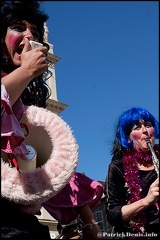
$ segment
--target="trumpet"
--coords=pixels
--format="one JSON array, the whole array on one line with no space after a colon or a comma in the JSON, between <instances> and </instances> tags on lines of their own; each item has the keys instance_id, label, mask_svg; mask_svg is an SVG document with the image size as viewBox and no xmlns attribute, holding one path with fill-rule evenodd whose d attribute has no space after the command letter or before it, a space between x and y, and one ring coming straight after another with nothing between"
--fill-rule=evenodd
<instances>
[{"instance_id":1,"label":"trumpet","mask_svg":"<svg viewBox=\"0 0 160 240\"><path fill-rule=\"evenodd\" d=\"M150 150L151 151L153 164L158 177L159 179L159 160L158 160L154 150L149 139L146 139L146 142Z\"/></svg>"}]
</instances>

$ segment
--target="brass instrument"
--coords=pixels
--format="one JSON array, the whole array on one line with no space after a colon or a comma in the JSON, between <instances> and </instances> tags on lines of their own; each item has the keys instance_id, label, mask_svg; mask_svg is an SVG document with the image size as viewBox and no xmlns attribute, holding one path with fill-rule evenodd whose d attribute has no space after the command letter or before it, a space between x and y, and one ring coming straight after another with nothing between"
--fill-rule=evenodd
<instances>
[{"instance_id":1,"label":"brass instrument","mask_svg":"<svg viewBox=\"0 0 160 240\"><path fill-rule=\"evenodd\" d=\"M150 150L151 151L153 164L158 177L159 179L159 160L158 160L154 150L149 139L146 139L146 142Z\"/></svg>"}]
</instances>

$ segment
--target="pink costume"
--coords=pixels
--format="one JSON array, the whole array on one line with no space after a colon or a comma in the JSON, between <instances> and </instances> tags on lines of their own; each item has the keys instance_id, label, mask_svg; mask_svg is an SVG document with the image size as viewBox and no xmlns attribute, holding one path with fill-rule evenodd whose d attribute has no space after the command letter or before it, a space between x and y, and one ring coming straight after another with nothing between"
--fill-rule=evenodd
<instances>
[{"instance_id":1,"label":"pink costume","mask_svg":"<svg viewBox=\"0 0 160 240\"><path fill-rule=\"evenodd\" d=\"M102 184L89 178L83 174L74 172L74 169L77 163L77 146L73 139L73 143L71 149L75 149L73 152L73 159L69 160L70 154L66 159L68 163L73 162L72 165L68 165L68 169L62 169L63 173L60 172L55 178L54 176L49 180L54 182L54 178L58 186L55 190L55 194L51 192L52 188L46 184L41 186L41 181L35 181L36 177L40 177L37 179L44 179L45 175L40 174L47 171L36 169L35 173L20 173L11 168L7 168L7 164L3 165L2 186L2 195L12 200L16 199L16 203L33 204L33 212L34 210L34 204L33 199L35 199L35 205L40 204L56 219L63 224L67 224L76 218L78 215L77 207L87 203L89 204L91 208L97 206L100 202L103 192L103 188ZM27 150L24 141L25 137L20 125L19 122L25 110L25 108L20 98L12 107L11 105L8 94L3 84L1 84L1 137L2 143L1 148L4 152L11 153L16 155L27 154ZM49 169L50 172L52 168L53 173L60 162L62 158L53 161L53 169L51 163ZM14 173L15 179L13 177L13 184L8 186L8 179L6 174L10 175L10 171ZM65 138L68 136L69 145L72 140L72 135L70 141L69 137L68 126ZM29 194L23 190L24 178L26 187L29 191ZM44 196L38 195L39 189L42 189ZM50 198L46 195L50 192ZM35 211L39 210L35 206ZM44 116L51 113L47 112ZM39 120L43 120L41 116ZM15 185L15 181L19 184ZM47 190L45 194L45 186ZM29 208L25 211L29 212ZM56 191L59 192L55 195ZM62 121L59 118L58 121ZM9 189L13 188L12 191Z\"/></svg>"},{"instance_id":2,"label":"pink costume","mask_svg":"<svg viewBox=\"0 0 160 240\"><path fill-rule=\"evenodd\" d=\"M19 121L21 118L25 109L23 104L22 103L21 99L18 99L16 103L12 106L11 105L9 97L4 85L2 83L1 85L1 150L7 153L11 153L16 155L27 154L27 149L25 144L24 143L24 139L25 139L23 131L19 123Z\"/></svg>"},{"instance_id":3,"label":"pink costume","mask_svg":"<svg viewBox=\"0 0 160 240\"><path fill-rule=\"evenodd\" d=\"M97 181L95 181L84 175L85 174L75 172L70 181L58 194L44 203L43 202L43 207L58 221L62 224L67 224L76 219L79 215L77 207L79 207L85 204L86 202L92 208L100 204L100 200L102 196L103 192L103 185Z\"/></svg>"}]
</instances>

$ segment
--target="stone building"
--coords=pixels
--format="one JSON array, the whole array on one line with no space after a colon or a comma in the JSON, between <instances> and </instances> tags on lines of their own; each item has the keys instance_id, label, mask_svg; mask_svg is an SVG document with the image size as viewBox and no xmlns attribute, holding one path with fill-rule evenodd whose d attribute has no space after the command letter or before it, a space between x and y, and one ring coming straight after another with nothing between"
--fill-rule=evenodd
<instances>
[{"instance_id":1,"label":"stone building","mask_svg":"<svg viewBox=\"0 0 160 240\"><path fill-rule=\"evenodd\" d=\"M56 82L55 65L60 59L60 57L54 54L54 49L53 44L49 43L48 41L48 37L49 31L47 26L45 23L45 33L44 42L45 42L50 45L48 46L50 47L49 52L47 57L49 64L49 71L51 75L51 77L47 80L47 84L51 87L52 93L50 97L47 101L47 109L59 115L60 115L61 111L65 110L65 109L68 105L64 103L59 102L57 98ZM41 210L41 214L40 215L36 215L41 223L49 226L50 234L52 239L55 239L58 235L59 234L57 230L57 222L42 206ZM105 228L106 224L105 219L105 210L104 212L105 204L105 196L103 195L101 200L101 204L93 209L94 214L95 218L99 225L103 233L104 231L105 233Z\"/></svg>"}]
</instances>

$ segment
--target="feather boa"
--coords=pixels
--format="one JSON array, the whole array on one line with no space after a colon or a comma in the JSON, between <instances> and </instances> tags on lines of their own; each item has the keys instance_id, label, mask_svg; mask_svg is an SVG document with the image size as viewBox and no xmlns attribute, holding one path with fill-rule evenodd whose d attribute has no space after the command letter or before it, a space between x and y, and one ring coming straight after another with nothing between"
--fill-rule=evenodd
<instances>
[{"instance_id":1,"label":"feather boa","mask_svg":"<svg viewBox=\"0 0 160 240\"><path fill-rule=\"evenodd\" d=\"M128 189L129 197L130 197L129 202L130 203L136 202L142 198L141 193L142 190L139 175L139 170L137 164L138 162L141 166L143 164L145 167L145 164L152 164L152 155L150 150L142 151L138 151L135 149L124 149L123 152L123 158L122 160L124 167L125 172L124 175L126 183L125 185ZM140 212L140 213L130 220L129 223L134 233L135 232L144 232L145 228L146 217L144 212ZM155 144L154 149L157 159L159 156L159 144Z\"/></svg>"},{"instance_id":2,"label":"feather boa","mask_svg":"<svg viewBox=\"0 0 160 240\"><path fill-rule=\"evenodd\" d=\"M11 200L21 205L23 211L30 213L34 213L40 209L42 203L54 196L67 184L74 173L78 163L78 146L70 128L67 124L61 117L54 113L46 109L34 106L28 106L25 113L26 118L31 124L31 126L42 127L47 133L49 137L52 144L51 154L45 164L40 167L36 168L33 172L29 172L23 171L21 173L16 170L16 168L10 168L8 164L2 158L1 169L1 195L9 200ZM45 148L45 140L44 145L42 149Z\"/></svg>"}]
</instances>

